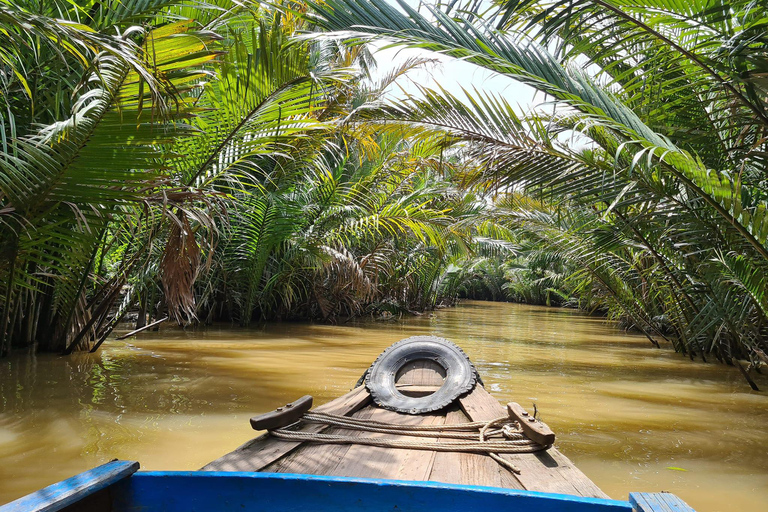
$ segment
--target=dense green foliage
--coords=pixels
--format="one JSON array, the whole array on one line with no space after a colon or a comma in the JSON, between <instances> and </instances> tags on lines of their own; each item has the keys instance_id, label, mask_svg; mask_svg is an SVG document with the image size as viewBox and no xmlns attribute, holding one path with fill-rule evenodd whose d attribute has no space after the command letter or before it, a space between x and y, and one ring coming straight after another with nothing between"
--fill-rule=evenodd
<instances>
[{"instance_id":1,"label":"dense green foliage","mask_svg":"<svg viewBox=\"0 0 768 512\"><path fill-rule=\"evenodd\" d=\"M379 37L460 58L531 86L547 94L548 105L518 120L505 100L478 93L463 107L445 91L430 91L425 98L367 116L421 126L439 126L471 144L481 169L474 183L504 185L542 201L508 200L496 214L539 249L567 261L575 272L568 279L583 306L604 309L653 337L669 339L678 350L704 357L709 354L731 363L733 356L765 363L768 335L768 266L766 198L768 106L766 12L761 2L708 0L677 2L658 0L623 2L596 0L526 0L503 2L483 14L452 3L447 7L426 7L420 14L401 1L399 6L355 0L330 0L317 7L319 24L331 31L353 30L363 38Z\"/></svg>"},{"instance_id":2,"label":"dense green foliage","mask_svg":"<svg viewBox=\"0 0 768 512\"><path fill-rule=\"evenodd\" d=\"M474 2L415 7L363 0L332 0L271 6L223 0L203 3L150 0L75 3L0 1L0 313L0 352L37 342L42 349L59 350L96 347L128 309L139 306L141 323L166 311L179 322L229 320L245 325L256 319L310 317L334 322L369 312L422 310L459 296L577 306L605 313L692 356L768 363L768 40L765 7L755 1L510 0L481 8ZM439 52L525 83L546 95L546 104L520 115L509 98L474 90L461 100L445 90L424 90L405 101L388 101L382 92L417 59L375 85L367 74L374 64L364 44L372 39Z\"/></svg>"},{"instance_id":3,"label":"dense green foliage","mask_svg":"<svg viewBox=\"0 0 768 512\"><path fill-rule=\"evenodd\" d=\"M419 142L344 122L354 110L375 103L392 80L421 61L410 61L377 84L366 78L373 61L365 48L332 40L314 41L300 36L310 28L299 11L226 0L211 2L127 1L74 3L60 2L0 2L2 49L0 189L0 352L35 344L42 350L96 349L128 310L139 308L139 323L167 314L179 322L230 320L246 325L254 319L297 317L337 321L370 311L400 312L434 307L443 270L454 259L468 253L475 218L482 207L473 195L454 186L455 157L445 157L438 141Z\"/></svg>"},{"instance_id":4,"label":"dense green foliage","mask_svg":"<svg viewBox=\"0 0 768 512\"><path fill-rule=\"evenodd\" d=\"M218 35L184 20L145 30L130 27L148 16L148 2L106 12L97 1L78 9L70 2L1 2L0 9L2 60L2 82L0 89L0 144L0 175L2 179L0 229L0 280L2 287L0 330L0 353L7 351L11 344L24 345L36 340L42 349L67 350L102 327L128 276L143 265L152 237L134 238L133 247L126 248L109 273L103 272L105 250L140 224L146 231L148 221L169 211L168 192L179 191L179 178L172 171L173 154L169 147L173 140L190 135L190 127L183 122L193 111L194 85L207 75L202 66L217 55L208 48Z\"/></svg>"}]
</instances>

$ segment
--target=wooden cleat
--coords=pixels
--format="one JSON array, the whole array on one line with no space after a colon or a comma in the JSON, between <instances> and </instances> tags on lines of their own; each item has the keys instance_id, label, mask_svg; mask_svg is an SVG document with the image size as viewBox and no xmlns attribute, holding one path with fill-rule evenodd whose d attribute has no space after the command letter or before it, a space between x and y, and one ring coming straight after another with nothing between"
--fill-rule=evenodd
<instances>
[{"instance_id":1,"label":"wooden cleat","mask_svg":"<svg viewBox=\"0 0 768 512\"><path fill-rule=\"evenodd\" d=\"M531 415L521 406L517 403L513 402L507 405L508 412L511 419L518 422L525 435L534 442L546 446L550 446L554 444L555 440L555 434L546 424L536 419Z\"/></svg>"},{"instance_id":2,"label":"wooden cleat","mask_svg":"<svg viewBox=\"0 0 768 512\"><path fill-rule=\"evenodd\" d=\"M254 430L269 430L281 428L292 424L296 422L312 407L313 397L309 395L305 395L297 400L270 412L252 417L249 422Z\"/></svg>"}]
</instances>

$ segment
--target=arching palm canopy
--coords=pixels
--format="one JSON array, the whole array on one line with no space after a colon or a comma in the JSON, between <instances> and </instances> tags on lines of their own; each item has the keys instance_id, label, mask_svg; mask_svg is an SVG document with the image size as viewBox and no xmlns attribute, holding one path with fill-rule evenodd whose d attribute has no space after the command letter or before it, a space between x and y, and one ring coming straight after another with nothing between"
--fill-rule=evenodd
<instances>
[{"instance_id":1,"label":"arching palm canopy","mask_svg":"<svg viewBox=\"0 0 768 512\"><path fill-rule=\"evenodd\" d=\"M768 42L763 11L756 2L707 0L696 2L586 0L502 2L482 13L471 3L414 9L407 3L372 3L361 0L332 0L314 5L314 21L325 30L353 35L359 39L383 38L396 44L434 51L473 63L526 84L546 94L548 107L518 119L510 106L515 100L474 92L463 102L444 91L425 91L421 98L364 114L368 121L439 127L472 144L475 158L485 171L475 177L477 183L513 187L549 201L543 209L515 201L504 205L509 223L536 240L538 245L570 259L581 270L573 277L589 284L589 301L595 299L651 336L669 337L678 349L701 355L710 353L729 362L735 355L765 362L768 284L763 277L768 269L766 198L766 157ZM577 144L566 143L577 132Z\"/></svg>"}]
</instances>

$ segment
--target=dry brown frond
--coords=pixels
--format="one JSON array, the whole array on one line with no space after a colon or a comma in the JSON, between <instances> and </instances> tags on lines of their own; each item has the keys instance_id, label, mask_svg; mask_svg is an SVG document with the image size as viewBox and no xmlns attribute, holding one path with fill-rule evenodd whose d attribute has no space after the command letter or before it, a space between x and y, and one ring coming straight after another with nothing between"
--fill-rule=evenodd
<instances>
[{"instance_id":1,"label":"dry brown frond","mask_svg":"<svg viewBox=\"0 0 768 512\"><path fill-rule=\"evenodd\" d=\"M201 258L201 250L196 241L186 214L181 209L177 216L178 221L172 225L169 236L168 243L165 248L160 266L161 281L164 289L169 316L180 324L187 323L195 319L195 299L192 287L197 277L200 268Z\"/></svg>"}]
</instances>

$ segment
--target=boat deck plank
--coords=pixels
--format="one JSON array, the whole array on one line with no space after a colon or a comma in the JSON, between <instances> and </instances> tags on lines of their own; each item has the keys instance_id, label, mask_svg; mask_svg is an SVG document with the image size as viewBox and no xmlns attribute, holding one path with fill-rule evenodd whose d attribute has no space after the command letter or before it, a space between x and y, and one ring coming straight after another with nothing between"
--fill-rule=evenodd
<instances>
[{"instance_id":1,"label":"boat deck plank","mask_svg":"<svg viewBox=\"0 0 768 512\"><path fill-rule=\"evenodd\" d=\"M412 450L387 448L363 445L352 445L349 450L346 457L332 471L328 476L352 476L368 478L374 478L395 479L400 469L404 464L408 455ZM374 410L371 419L379 422L396 423L410 425L419 425L429 418L429 415L415 416L402 414L377 407L370 407ZM365 433L366 437L385 439L396 439L397 436L378 433Z\"/></svg>"},{"instance_id":2,"label":"boat deck plank","mask_svg":"<svg viewBox=\"0 0 768 512\"><path fill-rule=\"evenodd\" d=\"M215 460L203 467L201 471L260 471L299 447L304 443L276 439L265 434L246 443L229 453ZM348 393L315 409L318 412L341 415L350 415L364 407L370 402L371 398L365 386L359 386ZM324 425L310 424L303 427L302 430L308 432L321 432L328 428Z\"/></svg>"},{"instance_id":3,"label":"boat deck plank","mask_svg":"<svg viewBox=\"0 0 768 512\"><path fill-rule=\"evenodd\" d=\"M433 468L437 452L425 450L409 450L404 458L400 467L397 471L394 479L403 480L424 481L429 480L429 476ZM425 418L422 424L427 425L442 425L447 423L446 414L435 413ZM438 438L424 438L424 442L436 442Z\"/></svg>"},{"instance_id":4,"label":"boat deck plank","mask_svg":"<svg viewBox=\"0 0 768 512\"><path fill-rule=\"evenodd\" d=\"M565 456L553 447L548 450L535 453L507 454L501 455L520 469L521 473L516 476L526 490L567 494L588 497L609 498L606 494L601 490ZM482 387L476 386L473 391L459 399L462 409L472 421L487 421L507 415L506 409Z\"/></svg>"},{"instance_id":5,"label":"boat deck plank","mask_svg":"<svg viewBox=\"0 0 768 512\"><path fill-rule=\"evenodd\" d=\"M522 485L516 480L513 474L486 455L480 454L460 452L437 452L432 470L428 480L456 484L470 484L519 489L523 489ZM455 408L446 414L446 424L464 423L470 421L461 409Z\"/></svg>"},{"instance_id":6,"label":"boat deck plank","mask_svg":"<svg viewBox=\"0 0 768 512\"><path fill-rule=\"evenodd\" d=\"M264 435L205 466L203 470L234 471L259 471L422 481L427 480L447 483L477 485L567 494L578 496L608 498L602 491L554 447L545 452L502 455L522 471L518 476L483 454L398 449L352 444L320 444L283 441ZM471 421L486 421L506 415L506 409L479 384L472 391L444 410L424 415L407 415L380 408L371 402L367 390L363 386L315 410L385 422L414 425L425 424L447 424ZM403 381L403 385L434 385L438 376L428 368L414 367ZM391 435L336 428L311 423L302 425L301 431L338 433L355 436L361 435L387 438ZM425 442L440 441L438 438L424 438Z\"/></svg>"},{"instance_id":7,"label":"boat deck plank","mask_svg":"<svg viewBox=\"0 0 768 512\"><path fill-rule=\"evenodd\" d=\"M352 445L342 444L332 444L306 443L304 447L289 454L263 469L263 471L281 473L297 473L327 475L345 458ZM324 433L346 435L354 437L363 435L363 431L358 431L339 428L330 428ZM350 415L355 418L362 419L370 419L375 408L368 406Z\"/></svg>"}]
</instances>

